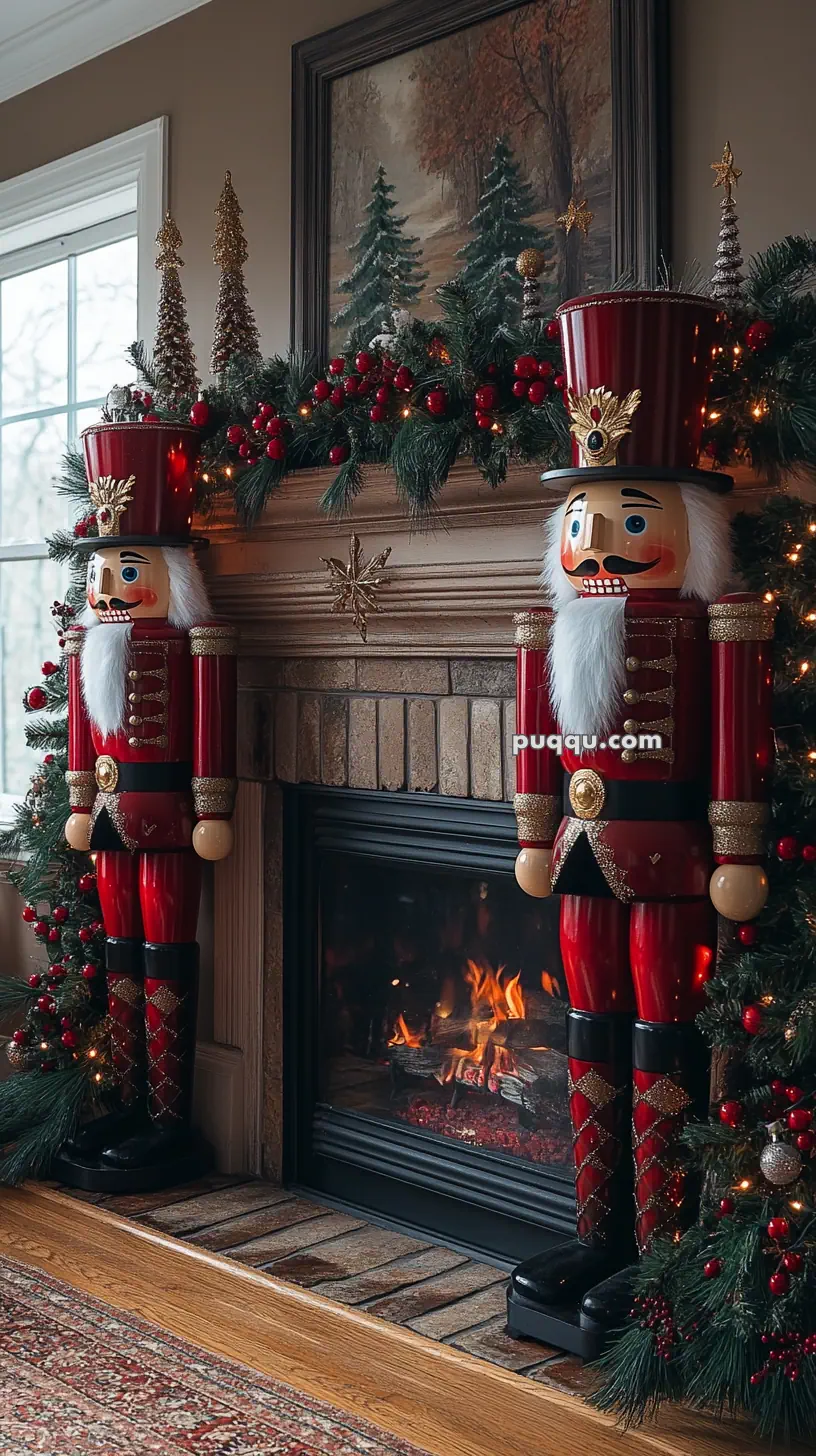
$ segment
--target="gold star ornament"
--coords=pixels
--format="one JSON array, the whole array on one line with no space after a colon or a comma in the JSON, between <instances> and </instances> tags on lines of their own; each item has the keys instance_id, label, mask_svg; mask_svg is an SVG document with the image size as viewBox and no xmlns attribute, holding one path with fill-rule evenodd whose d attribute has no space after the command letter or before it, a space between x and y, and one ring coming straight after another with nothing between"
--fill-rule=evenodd
<instances>
[{"instance_id":1,"label":"gold star ornament","mask_svg":"<svg viewBox=\"0 0 816 1456\"><path fill-rule=\"evenodd\" d=\"M556 219L557 223L564 227L565 232L569 234L573 227L577 227L586 239L594 215L589 209L585 198L576 204L575 199L571 197L568 206L565 212Z\"/></svg>"},{"instance_id":2,"label":"gold star ornament","mask_svg":"<svg viewBox=\"0 0 816 1456\"><path fill-rule=\"evenodd\" d=\"M739 178L742 174L742 170L734 166L734 158L730 142L726 142L723 150L721 162L711 163L711 169L715 171L716 176L713 187L724 187L726 196L730 198L732 189L738 182Z\"/></svg>"},{"instance_id":3,"label":"gold star ornament","mask_svg":"<svg viewBox=\"0 0 816 1456\"><path fill-rule=\"evenodd\" d=\"M328 590L334 597L332 612L343 614L350 611L353 624L365 644L367 638L368 614L381 611L377 598L380 588L387 583L380 574L393 549L389 546L363 564L361 544L355 532L350 536L349 560L347 564L335 558L320 558L327 568L329 579L326 584Z\"/></svg>"}]
</instances>

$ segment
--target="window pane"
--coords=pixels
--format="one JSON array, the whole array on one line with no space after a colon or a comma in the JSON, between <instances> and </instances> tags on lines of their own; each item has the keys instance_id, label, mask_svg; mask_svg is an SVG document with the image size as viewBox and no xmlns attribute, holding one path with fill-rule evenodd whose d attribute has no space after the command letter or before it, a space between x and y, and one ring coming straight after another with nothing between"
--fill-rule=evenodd
<instances>
[{"instance_id":1,"label":"window pane","mask_svg":"<svg viewBox=\"0 0 816 1456\"><path fill-rule=\"evenodd\" d=\"M0 792L22 795L26 791L29 777L43 756L26 748L24 732L25 712L21 698L28 688L40 682L40 665L46 660L58 661L59 651L54 623L50 610L55 599L61 599L66 585L66 569L50 560L34 560L0 564Z\"/></svg>"},{"instance_id":2,"label":"window pane","mask_svg":"<svg viewBox=\"0 0 816 1456\"><path fill-rule=\"evenodd\" d=\"M59 415L5 425L0 432L0 544L40 540L74 518L70 502L56 494L53 481L59 474L66 443L67 416Z\"/></svg>"},{"instance_id":3,"label":"window pane","mask_svg":"<svg viewBox=\"0 0 816 1456\"><path fill-rule=\"evenodd\" d=\"M135 237L78 256L76 260L77 310L77 376L76 399L87 400L105 396L113 385L127 383L133 376L133 367L125 357L125 351L137 337L137 241Z\"/></svg>"},{"instance_id":4,"label":"window pane","mask_svg":"<svg viewBox=\"0 0 816 1456\"><path fill-rule=\"evenodd\" d=\"M66 402L68 350L67 316L68 265L66 260L3 281L0 287L0 306L2 361L2 413L3 417Z\"/></svg>"}]
</instances>

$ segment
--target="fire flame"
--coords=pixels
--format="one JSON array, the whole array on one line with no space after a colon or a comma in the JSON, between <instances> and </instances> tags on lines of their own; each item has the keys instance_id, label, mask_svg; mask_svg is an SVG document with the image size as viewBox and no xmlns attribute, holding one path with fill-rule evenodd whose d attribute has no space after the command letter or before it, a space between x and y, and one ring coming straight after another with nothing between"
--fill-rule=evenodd
<instances>
[{"instance_id":1,"label":"fire flame","mask_svg":"<svg viewBox=\"0 0 816 1456\"><path fill-rule=\"evenodd\" d=\"M561 996L559 981L545 970L541 974L541 984L543 989L548 995L559 997Z\"/></svg>"},{"instance_id":2,"label":"fire flame","mask_svg":"<svg viewBox=\"0 0 816 1456\"><path fill-rule=\"evenodd\" d=\"M521 971L508 978L504 978L505 966L495 969L487 963L468 959L462 975L469 989L471 1015L468 1024L468 1039L472 1038L474 1046L448 1048L442 1065L434 1074L443 1085L456 1080L483 1087L498 1075L511 1074L515 1069L515 1056L509 1048L494 1044L493 1037L500 1026L508 1021L523 1020L527 1014L521 983ZM419 1048L429 1044L425 1034L412 1032L401 1012L397 1017L388 1045L394 1047ZM451 1018L454 1008L452 988L446 988L435 1009L437 1017L443 1021Z\"/></svg>"},{"instance_id":3,"label":"fire flame","mask_svg":"<svg viewBox=\"0 0 816 1456\"><path fill-rule=\"evenodd\" d=\"M422 1034L412 1032L405 1021L404 1016L400 1013L395 1024L394 1031L389 1041L390 1046L402 1045L414 1048L419 1048L425 1043Z\"/></svg>"}]
</instances>

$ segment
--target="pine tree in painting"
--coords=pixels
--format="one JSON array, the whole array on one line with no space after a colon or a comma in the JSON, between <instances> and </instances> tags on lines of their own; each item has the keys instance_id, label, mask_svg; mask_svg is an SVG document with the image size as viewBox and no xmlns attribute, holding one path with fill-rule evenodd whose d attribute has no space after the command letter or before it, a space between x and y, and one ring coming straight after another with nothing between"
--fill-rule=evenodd
<instances>
[{"instance_id":1,"label":"pine tree in painting","mask_svg":"<svg viewBox=\"0 0 816 1456\"><path fill-rule=\"evenodd\" d=\"M522 250L533 249L551 253L552 244L536 227L525 220L533 210L533 195L531 186L520 178L520 170L506 141L500 137L496 142L490 170L486 177L478 209L470 224L475 236L458 253L465 261L459 280L472 292L482 317L494 320L496 325L516 323L522 303L522 282L516 271L516 261Z\"/></svg>"},{"instance_id":2,"label":"pine tree in painting","mask_svg":"<svg viewBox=\"0 0 816 1456\"><path fill-rule=\"evenodd\" d=\"M417 238L405 235L406 216L395 216L394 186L386 181L385 168L380 163L371 191L371 200L365 208L366 217L357 240L349 249L354 265L351 271L338 285L339 292L348 295L348 301L337 310L332 321L335 326L347 325L353 340L366 345L396 308L410 308L419 298L428 275L420 266L421 252Z\"/></svg>"}]
</instances>

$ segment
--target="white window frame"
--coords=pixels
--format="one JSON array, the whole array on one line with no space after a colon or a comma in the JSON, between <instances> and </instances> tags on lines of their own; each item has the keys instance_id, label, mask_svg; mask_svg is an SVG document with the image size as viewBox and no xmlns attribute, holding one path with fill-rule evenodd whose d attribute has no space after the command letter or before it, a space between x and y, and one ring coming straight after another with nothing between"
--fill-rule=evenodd
<instances>
[{"instance_id":1,"label":"white window frame","mask_svg":"<svg viewBox=\"0 0 816 1456\"><path fill-rule=\"evenodd\" d=\"M67 258L72 267L71 255L136 235L138 248L137 299L138 337L152 347L160 280L155 265L155 240L167 208L167 180L168 118L160 117L152 121L0 184L0 280ZM44 541L33 541L0 547L0 563L44 558L48 552ZM16 795L0 794L0 827L9 822ZM32 409L31 416L66 413L65 404L48 411ZM69 361L69 425L74 402L71 392L72 375ZM26 419L29 415L23 411L12 418Z\"/></svg>"}]
</instances>

